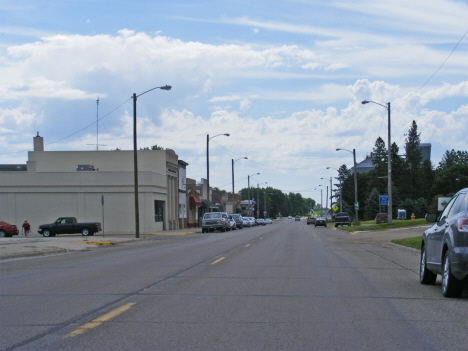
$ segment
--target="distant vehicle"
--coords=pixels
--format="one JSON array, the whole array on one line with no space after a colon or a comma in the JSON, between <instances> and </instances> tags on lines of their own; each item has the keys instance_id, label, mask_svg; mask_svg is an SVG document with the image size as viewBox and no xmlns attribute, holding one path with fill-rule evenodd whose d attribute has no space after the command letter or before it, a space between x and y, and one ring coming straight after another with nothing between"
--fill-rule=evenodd
<instances>
[{"instance_id":1,"label":"distant vehicle","mask_svg":"<svg viewBox=\"0 0 468 351\"><path fill-rule=\"evenodd\" d=\"M14 235L18 235L19 233L19 231L16 225L13 225L8 223L4 221L0 221L0 237L11 237Z\"/></svg>"},{"instance_id":2,"label":"distant vehicle","mask_svg":"<svg viewBox=\"0 0 468 351\"><path fill-rule=\"evenodd\" d=\"M320 226L328 227L327 226L327 222L326 218L322 217L317 217L315 221L315 227Z\"/></svg>"},{"instance_id":3,"label":"distant vehicle","mask_svg":"<svg viewBox=\"0 0 468 351\"><path fill-rule=\"evenodd\" d=\"M251 220L250 222L249 218L245 217L242 217L243 227L250 227L251 225Z\"/></svg>"},{"instance_id":4,"label":"distant vehicle","mask_svg":"<svg viewBox=\"0 0 468 351\"><path fill-rule=\"evenodd\" d=\"M236 222L236 228L241 229L243 229L243 218L241 214L229 214L228 217Z\"/></svg>"},{"instance_id":5,"label":"distant vehicle","mask_svg":"<svg viewBox=\"0 0 468 351\"><path fill-rule=\"evenodd\" d=\"M217 230L224 232L227 230L230 230L230 224L229 219L227 213L223 212L209 212L204 214L202 221L202 233L214 232L212 231Z\"/></svg>"},{"instance_id":6,"label":"distant vehicle","mask_svg":"<svg viewBox=\"0 0 468 351\"><path fill-rule=\"evenodd\" d=\"M39 225L38 229L38 233L46 237L56 236L58 234L73 234L80 233L84 236L91 236L98 232L102 230L101 227L101 223L97 222L78 223L75 217L59 217L54 223L48 224L43 224Z\"/></svg>"},{"instance_id":7,"label":"distant vehicle","mask_svg":"<svg viewBox=\"0 0 468 351\"><path fill-rule=\"evenodd\" d=\"M387 213L377 213L376 218L375 217L376 224L384 223L388 223L388 217Z\"/></svg>"},{"instance_id":8,"label":"distant vehicle","mask_svg":"<svg viewBox=\"0 0 468 351\"><path fill-rule=\"evenodd\" d=\"M300 221L301 217L297 215L295 218L295 221Z\"/></svg>"},{"instance_id":9,"label":"distant vehicle","mask_svg":"<svg viewBox=\"0 0 468 351\"><path fill-rule=\"evenodd\" d=\"M251 222L251 226L256 226L258 225L254 217L247 217L249 218Z\"/></svg>"},{"instance_id":10,"label":"distant vehicle","mask_svg":"<svg viewBox=\"0 0 468 351\"><path fill-rule=\"evenodd\" d=\"M289 214L288 219L292 219L292 216L290 215Z\"/></svg>"},{"instance_id":11,"label":"distant vehicle","mask_svg":"<svg viewBox=\"0 0 468 351\"><path fill-rule=\"evenodd\" d=\"M257 220L257 224L260 225L266 225L265 220L261 218L260 218L258 219Z\"/></svg>"},{"instance_id":12,"label":"distant vehicle","mask_svg":"<svg viewBox=\"0 0 468 351\"><path fill-rule=\"evenodd\" d=\"M307 219L307 223L308 225L311 224L315 224L316 218L314 217L308 217Z\"/></svg>"},{"instance_id":13,"label":"distant vehicle","mask_svg":"<svg viewBox=\"0 0 468 351\"><path fill-rule=\"evenodd\" d=\"M435 214L426 214L426 221L434 223L432 227L424 231L421 244L420 275L420 283L427 285L434 285L438 274L442 275L442 293L444 297L460 297L463 291L464 285L468 279L468 188L465 188L454 195L439 217Z\"/></svg>"},{"instance_id":14,"label":"distant vehicle","mask_svg":"<svg viewBox=\"0 0 468 351\"><path fill-rule=\"evenodd\" d=\"M335 215L335 227L338 227L339 225L343 226L346 225L351 226L351 219L348 213L346 212L340 212Z\"/></svg>"},{"instance_id":15,"label":"distant vehicle","mask_svg":"<svg viewBox=\"0 0 468 351\"><path fill-rule=\"evenodd\" d=\"M265 221L266 224L272 224L273 221L269 218L266 218Z\"/></svg>"}]
</instances>

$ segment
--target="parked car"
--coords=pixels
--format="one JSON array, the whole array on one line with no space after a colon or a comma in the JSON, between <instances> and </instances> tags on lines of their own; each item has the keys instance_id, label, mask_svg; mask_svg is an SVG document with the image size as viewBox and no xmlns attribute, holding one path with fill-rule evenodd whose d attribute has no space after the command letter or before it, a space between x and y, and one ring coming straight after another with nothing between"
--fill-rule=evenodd
<instances>
[{"instance_id":1,"label":"parked car","mask_svg":"<svg viewBox=\"0 0 468 351\"><path fill-rule=\"evenodd\" d=\"M298 214L295 218L295 221L300 221L301 218Z\"/></svg>"},{"instance_id":2,"label":"parked car","mask_svg":"<svg viewBox=\"0 0 468 351\"><path fill-rule=\"evenodd\" d=\"M376 218L375 217L376 224L384 223L388 223L388 217L387 213L377 213Z\"/></svg>"},{"instance_id":3,"label":"parked car","mask_svg":"<svg viewBox=\"0 0 468 351\"><path fill-rule=\"evenodd\" d=\"M344 226L344 225L351 226L351 219L348 213L346 212L340 212L335 215L335 227L338 227L339 225Z\"/></svg>"},{"instance_id":4,"label":"parked car","mask_svg":"<svg viewBox=\"0 0 468 351\"><path fill-rule=\"evenodd\" d=\"M80 233L84 236L91 236L98 232L102 230L100 222L92 222L78 223L75 217L60 217L53 223L47 224L43 224L39 225L38 229L38 233L46 237L56 236L58 234L75 234Z\"/></svg>"},{"instance_id":5,"label":"parked car","mask_svg":"<svg viewBox=\"0 0 468 351\"><path fill-rule=\"evenodd\" d=\"M249 218L251 222L251 226L256 226L257 224L257 223L254 217L247 217Z\"/></svg>"},{"instance_id":6,"label":"parked car","mask_svg":"<svg viewBox=\"0 0 468 351\"><path fill-rule=\"evenodd\" d=\"M273 221L269 218L266 218L265 221L266 224L272 224Z\"/></svg>"},{"instance_id":7,"label":"parked car","mask_svg":"<svg viewBox=\"0 0 468 351\"><path fill-rule=\"evenodd\" d=\"M292 219L292 216L290 215L289 214L288 219Z\"/></svg>"},{"instance_id":8,"label":"parked car","mask_svg":"<svg viewBox=\"0 0 468 351\"><path fill-rule=\"evenodd\" d=\"M266 225L265 220L261 218L257 219L257 225Z\"/></svg>"},{"instance_id":9,"label":"parked car","mask_svg":"<svg viewBox=\"0 0 468 351\"><path fill-rule=\"evenodd\" d=\"M14 235L18 235L19 233L19 231L16 225L13 225L8 223L4 221L0 221L0 237L11 237Z\"/></svg>"},{"instance_id":10,"label":"parked car","mask_svg":"<svg viewBox=\"0 0 468 351\"><path fill-rule=\"evenodd\" d=\"M229 214L229 218L235 221L236 223L236 228L239 229L243 229L243 218L241 214Z\"/></svg>"},{"instance_id":11,"label":"parked car","mask_svg":"<svg viewBox=\"0 0 468 351\"><path fill-rule=\"evenodd\" d=\"M315 227L320 226L328 227L327 226L327 222L326 218L322 217L317 217L315 221Z\"/></svg>"},{"instance_id":12,"label":"parked car","mask_svg":"<svg viewBox=\"0 0 468 351\"><path fill-rule=\"evenodd\" d=\"M251 226L251 222L249 218L247 217L242 217L243 225L243 227L249 227Z\"/></svg>"},{"instance_id":13,"label":"parked car","mask_svg":"<svg viewBox=\"0 0 468 351\"><path fill-rule=\"evenodd\" d=\"M223 212L209 212L204 214L202 221L202 233L213 232L214 230L218 230L225 233L226 230L230 230L230 224L229 219L227 213Z\"/></svg>"},{"instance_id":14,"label":"parked car","mask_svg":"<svg viewBox=\"0 0 468 351\"><path fill-rule=\"evenodd\" d=\"M229 219L229 222L230 226L229 230L235 230L237 229L236 225L236 221L233 219Z\"/></svg>"},{"instance_id":15,"label":"parked car","mask_svg":"<svg viewBox=\"0 0 468 351\"><path fill-rule=\"evenodd\" d=\"M316 218L314 217L308 217L307 219L307 223L308 225L311 224L315 224Z\"/></svg>"},{"instance_id":16,"label":"parked car","mask_svg":"<svg viewBox=\"0 0 468 351\"><path fill-rule=\"evenodd\" d=\"M436 223L431 227L424 231L421 244L420 275L420 283L427 285L434 285L438 274L442 275L442 293L444 297L458 297L462 294L464 285L468 279L468 187L455 194L446 206L440 216L436 214L426 214L426 222Z\"/></svg>"}]
</instances>

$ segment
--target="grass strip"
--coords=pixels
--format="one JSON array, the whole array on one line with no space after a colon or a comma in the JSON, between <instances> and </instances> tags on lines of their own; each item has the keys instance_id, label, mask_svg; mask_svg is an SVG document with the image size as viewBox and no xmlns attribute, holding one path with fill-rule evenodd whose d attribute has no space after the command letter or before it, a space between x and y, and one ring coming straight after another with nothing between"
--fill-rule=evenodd
<instances>
[{"instance_id":1,"label":"grass strip","mask_svg":"<svg viewBox=\"0 0 468 351\"><path fill-rule=\"evenodd\" d=\"M364 231L385 231L389 229L407 227L426 225L429 223L423 218L412 220L400 220L394 219L392 224L384 223L379 224L375 224L375 220L367 221L362 221L357 225L347 226L343 226L337 227L341 230L349 232Z\"/></svg>"},{"instance_id":2,"label":"grass strip","mask_svg":"<svg viewBox=\"0 0 468 351\"><path fill-rule=\"evenodd\" d=\"M393 243L413 248L420 250L421 248L421 241L422 237L420 236L416 236L418 237L414 237L402 239L397 239L390 241Z\"/></svg>"}]
</instances>

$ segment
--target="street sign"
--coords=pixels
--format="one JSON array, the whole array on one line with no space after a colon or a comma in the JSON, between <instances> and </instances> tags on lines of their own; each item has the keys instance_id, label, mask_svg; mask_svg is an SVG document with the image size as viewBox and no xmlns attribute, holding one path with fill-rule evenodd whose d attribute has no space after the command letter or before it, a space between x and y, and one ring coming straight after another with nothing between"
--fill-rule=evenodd
<instances>
[{"instance_id":1,"label":"street sign","mask_svg":"<svg viewBox=\"0 0 468 351\"><path fill-rule=\"evenodd\" d=\"M380 195L379 198L379 205L388 205L388 195Z\"/></svg>"},{"instance_id":2,"label":"street sign","mask_svg":"<svg viewBox=\"0 0 468 351\"><path fill-rule=\"evenodd\" d=\"M334 205L332 209L336 212L339 208L337 205Z\"/></svg>"},{"instance_id":3,"label":"street sign","mask_svg":"<svg viewBox=\"0 0 468 351\"><path fill-rule=\"evenodd\" d=\"M355 202L354 204L354 208L355 210L359 210L359 202Z\"/></svg>"},{"instance_id":4,"label":"street sign","mask_svg":"<svg viewBox=\"0 0 468 351\"><path fill-rule=\"evenodd\" d=\"M451 198L449 197L439 197L438 200L438 211L443 211L446 205L447 205Z\"/></svg>"}]
</instances>

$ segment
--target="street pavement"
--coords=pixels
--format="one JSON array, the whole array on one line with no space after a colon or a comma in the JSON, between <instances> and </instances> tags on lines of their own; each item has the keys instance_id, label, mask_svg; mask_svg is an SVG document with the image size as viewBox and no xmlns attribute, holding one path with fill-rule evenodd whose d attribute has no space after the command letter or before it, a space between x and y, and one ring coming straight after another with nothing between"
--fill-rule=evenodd
<instances>
[{"instance_id":1,"label":"street pavement","mask_svg":"<svg viewBox=\"0 0 468 351\"><path fill-rule=\"evenodd\" d=\"M150 239L163 238L169 236L178 236L202 233L200 228L185 229L165 231L147 234L141 234L139 239L136 239L134 235L127 234L115 235L105 235L99 234L86 237L80 234L64 235L59 235L47 238L37 234L29 235L28 239L23 235L15 236L11 238L0 238L0 260L11 259L22 257L44 256L49 255L71 253L81 251L95 250L102 246L117 245L121 244L141 241Z\"/></svg>"},{"instance_id":2,"label":"street pavement","mask_svg":"<svg viewBox=\"0 0 468 351\"><path fill-rule=\"evenodd\" d=\"M446 299L441 295L440 278L434 286L419 285L419 251L390 243L395 238L421 235L423 228L371 233L348 233L337 229L309 226L303 221L282 220L272 225L222 233L155 233L127 244L97 248L75 254L50 255L36 259L2 260L0 273L0 350L10 351L55 350L305 350L457 350L464 351L468 342L466 315L467 293L459 299Z\"/></svg>"}]
</instances>

